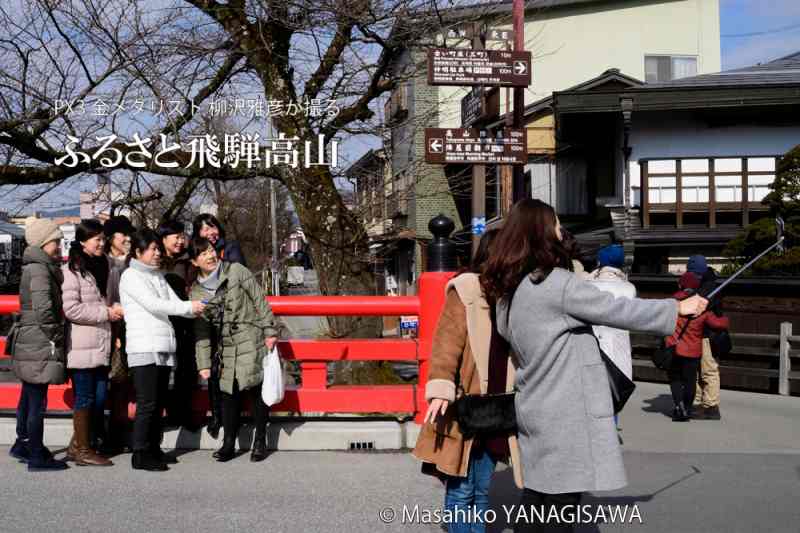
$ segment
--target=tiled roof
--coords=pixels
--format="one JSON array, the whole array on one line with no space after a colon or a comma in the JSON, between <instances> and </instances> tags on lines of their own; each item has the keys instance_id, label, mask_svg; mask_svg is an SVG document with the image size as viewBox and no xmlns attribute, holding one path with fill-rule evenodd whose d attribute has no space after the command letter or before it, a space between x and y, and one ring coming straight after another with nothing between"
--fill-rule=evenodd
<instances>
[{"instance_id":1,"label":"tiled roof","mask_svg":"<svg viewBox=\"0 0 800 533\"><path fill-rule=\"evenodd\" d=\"M800 83L800 51L790 55L765 63L743 68L679 79L667 82L647 84L646 88L692 88L730 86L736 87L756 85L760 86L796 84Z\"/></svg>"}]
</instances>

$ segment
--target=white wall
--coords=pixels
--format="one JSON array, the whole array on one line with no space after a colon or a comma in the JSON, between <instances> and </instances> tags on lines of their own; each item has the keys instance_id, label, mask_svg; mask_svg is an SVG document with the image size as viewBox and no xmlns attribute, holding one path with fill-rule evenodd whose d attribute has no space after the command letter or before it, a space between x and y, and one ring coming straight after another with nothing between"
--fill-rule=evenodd
<instances>
[{"instance_id":1,"label":"white wall","mask_svg":"<svg viewBox=\"0 0 800 533\"><path fill-rule=\"evenodd\" d=\"M645 159L670 159L700 157L713 157L718 158L754 156L781 156L800 142L800 124L789 126L749 125L718 127L709 127L706 123L693 118L691 112L673 113L634 113L630 144L632 148L631 169L632 202L639 205L638 191L641 185L639 161ZM718 201L741 201L742 190L733 188L724 189L727 181L737 181L732 177L719 177L717 181L718 191ZM750 179L751 192L757 196L750 199L757 201L765 194L767 184L763 175ZM674 189L670 192L670 184L675 184L667 178L660 178L667 187L665 194L674 194ZM703 190L698 190L699 198L686 201L704 201ZM718 170L734 171L734 168Z\"/></svg>"},{"instance_id":2,"label":"white wall","mask_svg":"<svg viewBox=\"0 0 800 533\"><path fill-rule=\"evenodd\" d=\"M526 104L548 97L554 91L564 90L598 76L607 69L618 68L623 73L644 81L644 55L679 55L698 56L698 74L721 71L719 12L719 0L630 0L596 6L581 6L540 11L529 10L525 29L526 49L533 53L533 82L525 93ZM466 92L465 88L440 87L439 94L442 101L440 127L457 127L460 123L460 99ZM505 109L504 99L501 103L501 114ZM510 22L502 27L511 28Z\"/></svg>"}]
</instances>

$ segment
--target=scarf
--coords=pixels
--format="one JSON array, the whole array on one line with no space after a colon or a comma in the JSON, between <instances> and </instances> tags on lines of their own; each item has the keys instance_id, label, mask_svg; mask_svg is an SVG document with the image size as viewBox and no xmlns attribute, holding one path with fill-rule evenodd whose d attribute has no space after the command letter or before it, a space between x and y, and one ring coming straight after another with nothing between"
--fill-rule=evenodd
<instances>
[{"instance_id":1,"label":"scarf","mask_svg":"<svg viewBox=\"0 0 800 533\"><path fill-rule=\"evenodd\" d=\"M220 285L220 276L222 261L220 261L212 272L206 276L198 275L197 282L206 292L213 296L216 292Z\"/></svg>"}]
</instances>

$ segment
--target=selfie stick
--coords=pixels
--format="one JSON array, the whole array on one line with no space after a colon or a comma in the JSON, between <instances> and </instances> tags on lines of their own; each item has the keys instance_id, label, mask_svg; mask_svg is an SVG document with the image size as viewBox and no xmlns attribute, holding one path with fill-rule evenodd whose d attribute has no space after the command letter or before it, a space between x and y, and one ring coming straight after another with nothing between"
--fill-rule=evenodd
<instances>
[{"instance_id":1,"label":"selfie stick","mask_svg":"<svg viewBox=\"0 0 800 533\"><path fill-rule=\"evenodd\" d=\"M778 238L777 242L776 242L761 253L738 270L706 297L706 299L711 299L720 291L732 281L745 271L761 258L774 249L779 249L782 253L783 249L782 245L785 239L784 232L785 223L781 217L776 217L776 227Z\"/></svg>"}]
</instances>

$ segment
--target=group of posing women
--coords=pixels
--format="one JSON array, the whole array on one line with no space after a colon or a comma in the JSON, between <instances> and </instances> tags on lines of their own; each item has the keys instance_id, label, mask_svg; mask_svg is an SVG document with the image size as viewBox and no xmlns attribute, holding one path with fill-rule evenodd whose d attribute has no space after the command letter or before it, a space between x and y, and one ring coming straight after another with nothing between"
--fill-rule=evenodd
<instances>
[{"instance_id":1,"label":"group of posing women","mask_svg":"<svg viewBox=\"0 0 800 533\"><path fill-rule=\"evenodd\" d=\"M477 518L489 509L489 487L497 461L511 462L515 483L523 489L521 506L554 509L559 515L563 508L579 505L584 492L620 489L626 482L607 371L593 325L675 337L675 332L688 318L703 315L708 302L697 295L673 299L639 299L605 292L577 270L554 209L541 201L530 199L517 202L501 228L485 233L469 270L449 281L444 308L435 335L426 392L428 411L413 454L423 461L423 470L445 481L445 507L456 519L448 525L451 532L477 532L486 530ZM460 429L454 402L465 394L476 395L497 394L515 390L516 432L507 433L480 433L466 437ZM516 525L516 531L572 531L572 523L537 523L533 520Z\"/></svg>"},{"instance_id":2,"label":"group of posing women","mask_svg":"<svg viewBox=\"0 0 800 533\"><path fill-rule=\"evenodd\" d=\"M20 291L21 311L9 335L9 350L17 377L23 382L17 413L17 439L9 453L34 471L66 469L69 461L81 466L111 466L109 457L122 451L127 426L129 386L135 389L136 408L131 449L133 469L164 471L178 459L161 451L162 413L166 406L171 372L175 371L171 409L178 424L190 426L192 396L199 378L208 379L214 423L224 428L223 446L213 454L219 462L234 459L242 401L247 396L256 431L250 459L259 462L267 457L266 436L269 409L260 398L264 357L277 341L278 327L260 285L247 269L237 243L225 241L221 224L212 215L201 215L195 220L192 240L187 247L183 223L168 220L156 230L133 228L127 217L114 217L102 224L95 219L81 220L63 266L59 245L64 236L55 222L32 217L26 220L26 242ZM70 378L74 395L74 432L64 460L57 460L43 444L43 425L49 384L62 384ZM110 418L108 432L104 415L110 384Z\"/></svg>"}]
</instances>

